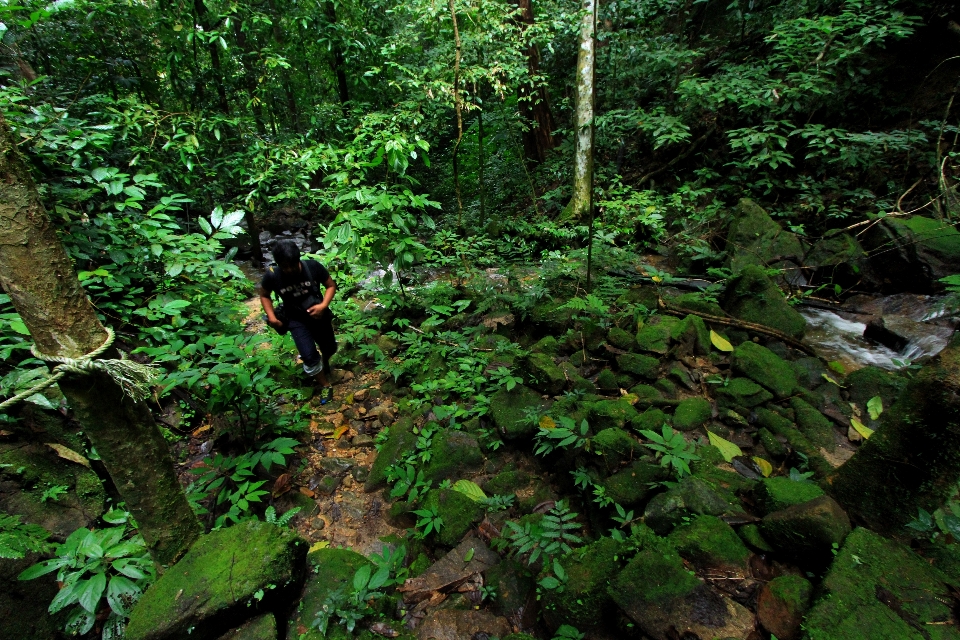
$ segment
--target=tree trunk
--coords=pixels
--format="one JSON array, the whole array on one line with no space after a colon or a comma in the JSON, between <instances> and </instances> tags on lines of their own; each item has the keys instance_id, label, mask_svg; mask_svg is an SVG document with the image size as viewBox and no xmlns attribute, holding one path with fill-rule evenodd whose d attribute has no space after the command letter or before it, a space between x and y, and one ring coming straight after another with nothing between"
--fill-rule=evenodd
<instances>
[{"instance_id":1,"label":"tree trunk","mask_svg":"<svg viewBox=\"0 0 960 640\"><path fill-rule=\"evenodd\" d=\"M922 509L932 512L947 501L955 491L960 475L960 337L956 337L935 361L926 365L909 383L893 406L881 415L881 425L852 458L840 467L828 480L830 493L859 521L877 532L904 533L903 527Z\"/></svg>"},{"instance_id":2,"label":"tree trunk","mask_svg":"<svg viewBox=\"0 0 960 640\"><path fill-rule=\"evenodd\" d=\"M457 127L457 136L452 155L454 183L458 208L457 223L458 231L463 231L462 216L463 210L459 170L459 159L458 154L463 136L462 101L459 84L460 79L461 45L455 4L455 0L449 0L449 7L453 29L455 49L453 93Z\"/></svg>"},{"instance_id":3,"label":"tree trunk","mask_svg":"<svg viewBox=\"0 0 960 640\"><path fill-rule=\"evenodd\" d=\"M339 98L342 105L345 105L349 100L349 93L345 71L345 62L341 47L335 38L331 38L334 67L334 70L337 80ZM325 3L325 12L331 26L336 24L337 20L335 5L329 1Z\"/></svg>"},{"instance_id":4,"label":"tree trunk","mask_svg":"<svg viewBox=\"0 0 960 640\"><path fill-rule=\"evenodd\" d=\"M233 21L234 33L236 40L241 52L240 58L244 81L250 100L253 115L258 132L261 136L266 134L262 109L259 97L257 95L257 81L250 66L253 54L248 41L247 36L242 27L242 21L236 16Z\"/></svg>"},{"instance_id":5,"label":"tree trunk","mask_svg":"<svg viewBox=\"0 0 960 640\"><path fill-rule=\"evenodd\" d=\"M581 24L580 41L577 64L576 142L574 161L573 195L566 213L570 218L578 219L590 213L593 173L594 83L595 63L595 37L597 0L583 0L584 17Z\"/></svg>"},{"instance_id":6,"label":"tree trunk","mask_svg":"<svg viewBox=\"0 0 960 640\"><path fill-rule=\"evenodd\" d=\"M553 129L553 122L547 87L540 83L522 83L518 89L519 97L518 106L525 125L523 133L523 144L525 156L530 160L539 163L545 160L547 154L555 145L552 133ZM528 73L531 78L536 78L539 74L540 51L536 44L531 43L527 49ZM520 11L520 18L525 30L535 23L532 0L517 0Z\"/></svg>"},{"instance_id":7,"label":"tree trunk","mask_svg":"<svg viewBox=\"0 0 960 640\"><path fill-rule=\"evenodd\" d=\"M48 355L78 358L102 345L107 335L74 272L73 266L44 210L28 167L18 152L6 120L0 115L0 262L0 284L9 295L41 352ZM145 403L131 401L107 374L98 373L85 376L68 376L58 383L134 518L154 560L161 565L170 565L183 554L202 531L176 476L168 448ZM104 355L109 358L119 357L114 347Z\"/></svg>"},{"instance_id":8,"label":"tree trunk","mask_svg":"<svg viewBox=\"0 0 960 640\"><path fill-rule=\"evenodd\" d=\"M215 41L207 44L211 62L211 66L217 93L220 111L225 115L229 115L230 111L223 80L223 75L218 45ZM194 0L194 6L196 14L197 23L201 25L207 32L213 30L213 26L210 22L209 18L209 14L206 6L204 0ZM202 80L199 80L198 84L202 84Z\"/></svg>"}]
</instances>

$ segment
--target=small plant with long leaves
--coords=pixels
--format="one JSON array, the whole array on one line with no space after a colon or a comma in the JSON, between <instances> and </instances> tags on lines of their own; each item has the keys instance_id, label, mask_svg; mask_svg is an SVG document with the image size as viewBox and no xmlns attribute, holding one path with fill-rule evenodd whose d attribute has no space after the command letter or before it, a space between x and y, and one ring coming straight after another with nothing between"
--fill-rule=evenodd
<instances>
[{"instance_id":1,"label":"small plant with long leaves","mask_svg":"<svg viewBox=\"0 0 960 640\"><path fill-rule=\"evenodd\" d=\"M664 425L660 434L652 430L642 430L641 434L651 442L642 444L654 452L662 467L672 468L678 479L691 474L689 463L701 459L695 454L696 447L694 443L687 443L680 432L675 432L669 425Z\"/></svg>"},{"instance_id":2,"label":"small plant with long leaves","mask_svg":"<svg viewBox=\"0 0 960 640\"><path fill-rule=\"evenodd\" d=\"M586 420L582 420L578 428L574 419L564 416L559 418L555 421L548 416L544 416L538 421L539 430L535 437L536 442L535 455L546 456L558 449L564 449L571 448L576 449L587 448L589 441L588 436L589 426Z\"/></svg>"},{"instance_id":3,"label":"small plant with long leaves","mask_svg":"<svg viewBox=\"0 0 960 640\"><path fill-rule=\"evenodd\" d=\"M528 565L533 565L542 555L546 561L551 561L557 556L572 551L571 545L582 543L582 539L573 532L582 528L575 520L578 514L569 510L567 504L561 500L538 522L527 522L523 525L507 520L506 525L509 530L507 536L512 553L517 556L526 556Z\"/></svg>"}]
</instances>

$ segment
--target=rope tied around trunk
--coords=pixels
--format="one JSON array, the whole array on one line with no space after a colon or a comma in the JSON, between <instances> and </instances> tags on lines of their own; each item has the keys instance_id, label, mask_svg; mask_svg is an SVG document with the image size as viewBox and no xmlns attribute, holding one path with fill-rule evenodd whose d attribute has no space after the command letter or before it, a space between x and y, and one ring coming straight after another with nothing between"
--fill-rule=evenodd
<instances>
[{"instance_id":1,"label":"rope tied around trunk","mask_svg":"<svg viewBox=\"0 0 960 640\"><path fill-rule=\"evenodd\" d=\"M158 376L158 368L154 365L141 364L127 359L121 354L121 359L96 359L112 346L116 335L111 327L105 327L107 338L99 347L79 358L72 358L45 355L34 344L31 348L31 352L36 358L55 365L50 375L40 383L0 403L0 411L55 384L68 373L87 375L97 372L106 373L119 386L125 395L135 401L140 401L149 396L152 381Z\"/></svg>"}]
</instances>

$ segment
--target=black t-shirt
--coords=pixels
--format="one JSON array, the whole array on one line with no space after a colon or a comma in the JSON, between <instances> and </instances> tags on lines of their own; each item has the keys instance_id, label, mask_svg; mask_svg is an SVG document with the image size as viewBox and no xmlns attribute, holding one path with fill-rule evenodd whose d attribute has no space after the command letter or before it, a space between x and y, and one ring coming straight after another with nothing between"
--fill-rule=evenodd
<instances>
[{"instance_id":1,"label":"black t-shirt","mask_svg":"<svg viewBox=\"0 0 960 640\"><path fill-rule=\"evenodd\" d=\"M293 276L288 276L283 273L278 266L270 266L261 280L261 288L268 294L277 293L280 297L284 304L284 308L288 314L305 315L306 308L322 302L326 288L324 284L330 276L326 268L315 260L301 260L302 268L299 273Z\"/></svg>"}]
</instances>

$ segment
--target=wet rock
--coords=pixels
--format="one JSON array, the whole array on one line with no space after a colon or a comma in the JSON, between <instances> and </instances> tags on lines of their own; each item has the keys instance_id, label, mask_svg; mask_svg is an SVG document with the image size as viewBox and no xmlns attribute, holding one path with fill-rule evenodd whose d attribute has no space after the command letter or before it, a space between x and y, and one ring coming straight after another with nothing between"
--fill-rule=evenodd
<instances>
[{"instance_id":1,"label":"wet rock","mask_svg":"<svg viewBox=\"0 0 960 640\"><path fill-rule=\"evenodd\" d=\"M430 450L431 454L430 460L423 468L424 478L438 482L445 479L454 479L481 467L484 460L478 441L473 435L463 432L446 429L441 431L433 436Z\"/></svg>"},{"instance_id":2,"label":"wet rock","mask_svg":"<svg viewBox=\"0 0 960 640\"><path fill-rule=\"evenodd\" d=\"M865 409L867 403L872 397L881 396L885 409L889 408L908 382L902 377L874 366L867 366L850 373L844 380L849 396L850 401L857 403Z\"/></svg>"},{"instance_id":3,"label":"wet rock","mask_svg":"<svg viewBox=\"0 0 960 640\"><path fill-rule=\"evenodd\" d=\"M706 355L710 353L711 342L708 329L702 318L696 315L688 315L675 327L672 338L675 343L674 351L677 356Z\"/></svg>"},{"instance_id":4,"label":"wet rock","mask_svg":"<svg viewBox=\"0 0 960 640\"><path fill-rule=\"evenodd\" d=\"M425 508L436 510L443 523L437 536L437 540L442 544L449 547L457 545L470 529L482 519L485 512L483 505L457 491L446 489L442 489L429 492L424 503Z\"/></svg>"},{"instance_id":5,"label":"wet rock","mask_svg":"<svg viewBox=\"0 0 960 640\"><path fill-rule=\"evenodd\" d=\"M628 353L617 356L616 360L618 368L622 371L633 375L645 380L651 381L656 380L659 374L659 360L652 357L638 354Z\"/></svg>"},{"instance_id":6,"label":"wet rock","mask_svg":"<svg viewBox=\"0 0 960 640\"><path fill-rule=\"evenodd\" d=\"M614 327L609 330L607 337L608 343L620 349L629 351L638 347L634 335L625 330L618 327Z\"/></svg>"},{"instance_id":7,"label":"wet rock","mask_svg":"<svg viewBox=\"0 0 960 640\"><path fill-rule=\"evenodd\" d=\"M832 448L835 440L832 422L811 405L799 398L792 398L789 403L795 414L798 428L815 447Z\"/></svg>"},{"instance_id":8,"label":"wet rock","mask_svg":"<svg viewBox=\"0 0 960 640\"><path fill-rule=\"evenodd\" d=\"M760 526L764 539L785 555L806 566L822 566L829 560L834 545L839 545L851 530L849 518L837 502L828 496L822 496L804 503L793 505L782 510L773 512L765 516Z\"/></svg>"},{"instance_id":9,"label":"wet rock","mask_svg":"<svg viewBox=\"0 0 960 640\"><path fill-rule=\"evenodd\" d=\"M809 638L829 640L851 640L863 638L892 638L907 640L956 637L956 633L948 624L954 619L951 610L952 598L946 585L950 580L903 544L882 537L866 529L858 528L847 537L821 585L821 595L803 622Z\"/></svg>"},{"instance_id":10,"label":"wet rock","mask_svg":"<svg viewBox=\"0 0 960 640\"><path fill-rule=\"evenodd\" d=\"M879 224L873 226L864 239L864 247L877 253L871 260L871 267L887 291L908 291L916 293L929 293L941 289L937 279L960 272L960 234L950 222L919 216L905 217L888 217Z\"/></svg>"},{"instance_id":11,"label":"wet rock","mask_svg":"<svg viewBox=\"0 0 960 640\"><path fill-rule=\"evenodd\" d=\"M797 381L795 373L788 363L767 348L752 342L744 342L736 348L731 356L731 365L734 371L743 375L771 391L778 398L786 398L793 394L797 387Z\"/></svg>"},{"instance_id":12,"label":"wet rock","mask_svg":"<svg viewBox=\"0 0 960 640\"><path fill-rule=\"evenodd\" d=\"M760 625L779 640L798 640L800 636L802 619L809 607L813 589L812 584L803 577L789 574L772 579L761 588L757 602L757 617Z\"/></svg>"},{"instance_id":13,"label":"wet rock","mask_svg":"<svg viewBox=\"0 0 960 640\"><path fill-rule=\"evenodd\" d=\"M536 586L536 581L529 568L523 563L515 559L507 558L487 571L484 576L486 584L494 589L493 608L494 613L504 616L514 616L521 612L526 606L530 597Z\"/></svg>"},{"instance_id":14,"label":"wet rock","mask_svg":"<svg viewBox=\"0 0 960 640\"><path fill-rule=\"evenodd\" d=\"M672 316L665 316L655 315L636 333L636 342L639 350L664 355L668 352L672 336L680 320Z\"/></svg>"},{"instance_id":15,"label":"wet rock","mask_svg":"<svg viewBox=\"0 0 960 640\"><path fill-rule=\"evenodd\" d=\"M735 217L728 230L726 252L730 256L729 267L735 274L748 266L796 269L803 261L804 248L796 234L784 230L761 207L751 200L742 198L737 207Z\"/></svg>"},{"instance_id":16,"label":"wet rock","mask_svg":"<svg viewBox=\"0 0 960 640\"><path fill-rule=\"evenodd\" d=\"M721 298L721 307L729 314L744 321L761 324L779 331L796 339L800 339L805 331L806 321L795 309L788 304L780 291L759 267L747 266L730 283Z\"/></svg>"},{"instance_id":17,"label":"wet rock","mask_svg":"<svg viewBox=\"0 0 960 640\"><path fill-rule=\"evenodd\" d=\"M646 450L632 437L624 430L617 428L609 428L601 431L594 436L591 442L593 449L602 459L608 470L618 469L622 462L642 457Z\"/></svg>"},{"instance_id":18,"label":"wet rock","mask_svg":"<svg viewBox=\"0 0 960 640\"><path fill-rule=\"evenodd\" d=\"M904 316L887 315L872 319L866 326L863 336L886 346L895 351L906 354L903 359L916 359L918 354L936 353L940 351L946 346L954 332L953 327L945 327L916 321Z\"/></svg>"},{"instance_id":19,"label":"wet rock","mask_svg":"<svg viewBox=\"0 0 960 640\"><path fill-rule=\"evenodd\" d=\"M405 417L392 426L388 437L382 446L375 460L365 483L365 490L369 492L385 486L387 469L414 449L417 441L417 436L413 431L414 426L411 418Z\"/></svg>"},{"instance_id":20,"label":"wet rock","mask_svg":"<svg viewBox=\"0 0 960 640\"><path fill-rule=\"evenodd\" d=\"M766 514L781 510L794 505L805 503L824 495L823 489L811 482L798 482L782 476L761 479L755 488L755 497L757 505L760 509L762 514Z\"/></svg>"},{"instance_id":21,"label":"wet rock","mask_svg":"<svg viewBox=\"0 0 960 640\"><path fill-rule=\"evenodd\" d=\"M709 515L700 515L689 522L678 527L670 534L668 539L682 557L690 561L700 570L712 569L722 571L729 575L743 577L747 576L747 565L750 553L731 526L719 518Z\"/></svg>"},{"instance_id":22,"label":"wet rock","mask_svg":"<svg viewBox=\"0 0 960 640\"><path fill-rule=\"evenodd\" d=\"M570 625L582 632L599 627L610 615L613 603L607 588L620 568L619 556L623 553L623 545L610 538L602 538L597 541L560 558L560 563L568 577L563 593L548 589L543 595L542 608L545 620L552 629L565 624Z\"/></svg>"},{"instance_id":23,"label":"wet rock","mask_svg":"<svg viewBox=\"0 0 960 640\"><path fill-rule=\"evenodd\" d=\"M767 402L773 399L773 394L754 382L746 378L732 378L725 384L715 388L719 408L724 409L745 410Z\"/></svg>"},{"instance_id":24,"label":"wet rock","mask_svg":"<svg viewBox=\"0 0 960 640\"><path fill-rule=\"evenodd\" d=\"M460 640L471 639L483 633L487 637L503 637L510 633L511 629L507 620L486 611L443 609L438 609L430 612L419 625L416 632L418 640Z\"/></svg>"},{"instance_id":25,"label":"wet rock","mask_svg":"<svg viewBox=\"0 0 960 640\"><path fill-rule=\"evenodd\" d=\"M191 636L200 638L220 635L228 626L288 602L299 590L303 574L307 545L294 531L255 521L245 521L230 527L201 536L182 559L169 569L147 590L133 609L126 631L126 637L132 640L163 640ZM262 590L264 594L261 600L255 594Z\"/></svg>"},{"instance_id":26,"label":"wet rock","mask_svg":"<svg viewBox=\"0 0 960 640\"><path fill-rule=\"evenodd\" d=\"M834 471L834 467L821 455L820 448L814 445L796 426L791 420L775 412L763 407L757 407L754 412L756 416L758 425L768 430L773 434L783 437L791 447L807 456L807 460L810 467L818 476L825 477Z\"/></svg>"},{"instance_id":27,"label":"wet rock","mask_svg":"<svg viewBox=\"0 0 960 640\"><path fill-rule=\"evenodd\" d=\"M48 607L59 591L54 573L27 581L21 581L16 578L20 573L42 559L38 555L31 554L20 560L0 559L0 638L32 640L56 640L62 637L60 631L66 621L68 609L56 615L48 615Z\"/></svg>"},{"instance_id":28,"label":"wet rock","mask_svg":"<svg viewBox=\"0 0 960 640\"><path fill-rule=\"evenodd\" d=\"M718 516L738 514L744 511L733 495L714 486L703 479L688 476L682 480L676 488L654 496L647 505L644 512L644 522L658 535L667 535L685 518L702 514Z\"/></svg>"},{"instance_id":29,"label":"wet rock","mask_svg":"<svg viewBox=\"0 0 960 640\"><path fill-rule=\"evenodd\" d=\"M591 404L589 410L589 424L597 431L612 427L621 428L637 417L638 413L631 403L622 399L614 400L601 400Z\"/></svg>"},{"instance_id":30,"label":"wet rock","mask_svg":"<svg viewBox=\"0 0 960 640\"><path fill-rule=\"evenodd\" d=\"M323 605L329 596L340 589L349 589L354 575L361 567L373 564L362 555L351 550L327 547L310 553L308 557L308 563L311 569L306 581L300 605L293 614L288 625L289 631L288 636L300 640L324 640L326 636L310 626ZM330 627L336 629L336 618L331 623Z\"/></svg>"},{"instance_id":31,"label":"wet rock","mask_svg":"<svg viewBox=\"0 0 960 640\"><path fill-rule=\"evenodd\" d=\"M650 495L654 492L655 488L651 486L667 477L667 471L659 465L648 461L638 460L600 482L604 488L608 497L625 508L630 508L640 505Z\"/></svg>"},{"instance_id":32,"label":"wet rock","mask_svg":"<svg viewBox=\"0 0 960 640\"><path fill-rule=\"evenodd\" d=\"M506 439L514 439L531 437L537 432L537 426L528 419L526 412L533 409L542 411L544 407L540 394L522 385L518 385L508 392L504 386L491 397L490 414L494 422Z\"/></svg>"},{"instance_id":33,"label":"wet rock","mask_svg":"<svg viewBox=\"0 0 960 640\"><path fill-rule=\"evenodd\" d=\"M816 242L803 259L805 270L811 273L811 279L835 283L847 288L867 280L867 284L874 284L874 278L869 263L869 258L858 240L850 234L846 233L827 232L823 238Z\"/></svg>"},{"instance_id":34,"label":"wet rock","mask_svg":"<svg viewBox=\"0 0 960 640\"><path fill-rule=\"evenodd\" d=\"M533 352L527 357L524 364L524 370L528 379L528 384L538 391L550 395L557 395L566 387L566 378L563 372L556 364L550 356L544 353Z\"/></svg>"},{"instance_id":35,"label":"wet rock","mask_svg":"<svg viewBox=\"0 0 960 640\"><path fill-rule=\"evenodd\" d=\"M647 545L630 561L609 587L609 594L618 606L633 619L643 632L655 640L667 640L678 637L731 638L745 639L754 629L754 615L741 605L721 595L687 571L679 554L665 541Z\"/></svg>"},{"instance_id":36,"label":"wet rock","mask_svg":"<svg viewBox=\"0 0 960 640\"><path fill-rule=\"evenodd\" d=\"M271 612L257 617L249 621L240 627L229 632L221 636L218 640L276 640L278 636L277 626L275 617Z\"/></svg>"},{"instance_id":37,"label":"wet rock","mask_svg":"<svg viewBox=\"0 0 960 640\"><path fill-rule=\"evenodd\" d=\"M680 431L691 431L698 428L708 421L712 416L713 406L707 399L697 397L684 400L679 403L676 408L673 417L673 426Z\"/></svg>"},{"instance_id":38,"label":"wet rock","mask_svg":"<svg viewBox=\"0 0 960 640\"><path fill-rule=\"evenodd\" d=\"M792 361L788 361L788 365L793 369L799 383L804 387L808 389L815 389L820 386L825 382L823 375L827 373L827 369L819 358L805 357Z\"/></svg>"}]
</instances>

